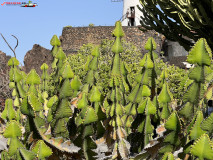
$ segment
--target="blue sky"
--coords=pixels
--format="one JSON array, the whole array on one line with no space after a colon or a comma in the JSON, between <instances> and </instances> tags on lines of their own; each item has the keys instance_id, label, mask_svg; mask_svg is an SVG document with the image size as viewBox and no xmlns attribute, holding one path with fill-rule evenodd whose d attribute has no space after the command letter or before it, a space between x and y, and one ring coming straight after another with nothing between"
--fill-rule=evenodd
<instances>
[{"instance_id":1,"label":"blue sky","mask_svg":"<svg viewBox=\"0 0 213 160\"><path fill-rule=\"evenodd\" d=\"M16 50L17 58L23 65L24 55L32 48L34 44L39 44L47 49L51 49L50 40L55 33L58 37L62 34L62 30L64 26L70 25L74 27L81 26L87 26L91 23L95 24L95 26L109 26L114 25L115 21L119 20L122 16L123 2L111 2L111 0L53 0L33 0L31 1L39 5L36 7L30 7L28 8L17 6L0 5L0 15L1 20L0 27L0 31L11 45L13 49L16 44L16 40L10 35L15 35L19 40L19 45ZM14 56L12 52L2 38L0 36L0 50L4 52L8 55ZM1 4L5 2L29 2L25 0L21 1L15 0L0 0Z\"/></svg>"}]
</instances>

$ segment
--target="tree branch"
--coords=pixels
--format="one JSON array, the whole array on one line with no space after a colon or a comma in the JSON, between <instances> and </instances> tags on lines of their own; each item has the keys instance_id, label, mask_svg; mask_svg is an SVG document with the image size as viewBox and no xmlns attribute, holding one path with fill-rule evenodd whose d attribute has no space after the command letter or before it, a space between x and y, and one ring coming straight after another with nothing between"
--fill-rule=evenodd
<instances>
[{"instance_id":1,"label":"tree branch","mask_svg":"<svg viewBox=\"0 0 213 160\"><path fill-rule=\"evenodd\" d=\"M14 53L15 59L16 57L15 49L16 49L18 45L18 41L17 36L16 38L13 34L12 36L17 40L17 43L14 49L12 49L12 48L2 34L1 32L1 35L4 40L8 46L12 51Z\"/></svg>"}]
</instances>

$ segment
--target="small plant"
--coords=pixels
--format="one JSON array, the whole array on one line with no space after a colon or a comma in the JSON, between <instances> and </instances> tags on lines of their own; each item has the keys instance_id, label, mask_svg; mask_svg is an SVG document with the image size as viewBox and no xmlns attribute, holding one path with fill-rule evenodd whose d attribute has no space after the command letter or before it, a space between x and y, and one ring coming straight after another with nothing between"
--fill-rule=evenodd
<instances>
[{"instance_id":1,"label":"small plant","mask_svg":"<svg viewBox=\"0 0 213 160\"><path fill-rule=\"evenodd\" d=\"M95 26L92 22L91 24L90 22L89 27L94 27Z\"/></svg>"},{"instance_id":2,"label":"small plant","mask_svg":"<svg viewBox=\"0 0 213 160\"><path fill-rule=\"evenodd\" d=\"M72 27L73 26L69 25L68 26L64 26L68 28Z\"/></svg>"}]
</instances>

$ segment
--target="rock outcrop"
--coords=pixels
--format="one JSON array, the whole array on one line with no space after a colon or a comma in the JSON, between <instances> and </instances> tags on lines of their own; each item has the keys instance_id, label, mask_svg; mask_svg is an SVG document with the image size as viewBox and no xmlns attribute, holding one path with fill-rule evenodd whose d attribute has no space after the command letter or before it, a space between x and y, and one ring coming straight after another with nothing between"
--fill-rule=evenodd
<instances>
[{"instance_id":1,"label":"rock outcrop","mask_svg":"<svg viewBox=\"0 0 213 160\"><path fill-rule=\"evenodd\" d=\"M7 65L8 60L12 57L11 56L7 56L4 52L0 51L0 70L4 71L4 74L6 70L7 71L9 67Z\"/></svg>"},{"instance_id":2,"label":"rock outcrop","mask_svg":"<svg viewBox=\"0 0 213 160\"><path fill-rule=\"evenodd\" d=\"M38 74L41 75L42 73L41 69L40 68L43 63L46 63L49 67L49 73L51 70L51 64L53 60L53 58L51 54L51 50L49 50L37 44L35 44L32 49L27 52L24 58L24 68L23 70L27 73L29 73L31 69L35 69Z\"/></svg>"},{"instance_id":3,"label":"rock outcrop","mask_svg":"<svg viewBox=\"0 0 213 160\"><path fill-rule=\"evenodd\" d=\"M9 68L7 64L9 59L11 58L11 56L7 56L4 52L0 51L0 106L4 106L4 100L7 98L11 97L11 89L9 87Z\"/></svg>"}]
</instances>

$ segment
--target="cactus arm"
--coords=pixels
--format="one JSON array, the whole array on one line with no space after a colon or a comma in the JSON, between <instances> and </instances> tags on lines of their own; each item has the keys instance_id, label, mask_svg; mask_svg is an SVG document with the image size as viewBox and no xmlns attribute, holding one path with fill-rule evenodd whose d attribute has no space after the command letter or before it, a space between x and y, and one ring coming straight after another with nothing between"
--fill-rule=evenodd
<instances>
[{"instance_id":1,"label":"cactus arm","mask_svg":"<svg viewBox=\"0 0 213 160\"><path fill-rule=\"evenodd\" d=\"M190 40L185 39L183 36L185 36L195 41L203 37L207 39L208 44L212 47L213 43L209 38L209 31L212 35L211 29L212 31L212 17L207 15L212 15L211 5L212 3L208 1L203 1L191 0L185 1L181 0L177 1L176 0L166 1L162 0L154 1L140 0L142 7L138 6L144 16L141 17L141 23L142 27L144 27L149 30L153 29L160 33L164 35L170 40L174 41L178 41L186 50L189 50L192 44ZM174 34L174 32L177 33L179 34Z\"/></svg>"}]
</instances>

